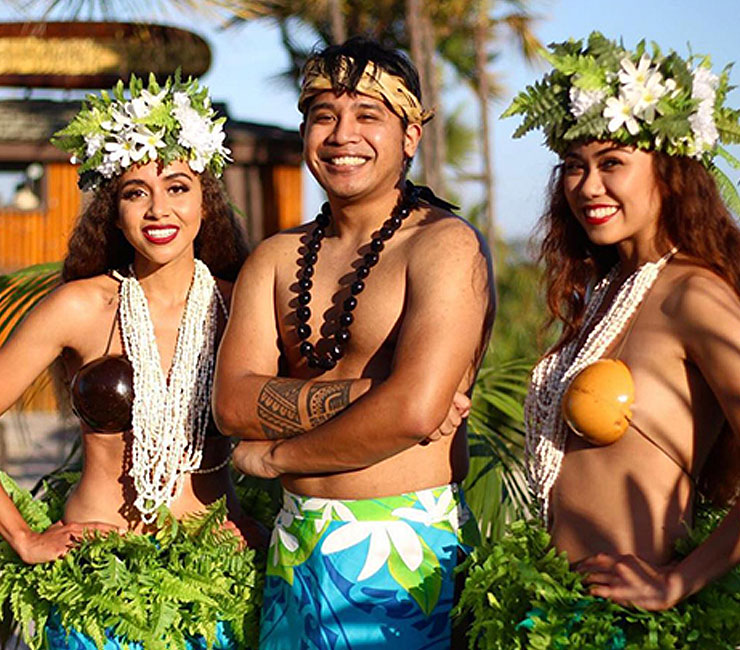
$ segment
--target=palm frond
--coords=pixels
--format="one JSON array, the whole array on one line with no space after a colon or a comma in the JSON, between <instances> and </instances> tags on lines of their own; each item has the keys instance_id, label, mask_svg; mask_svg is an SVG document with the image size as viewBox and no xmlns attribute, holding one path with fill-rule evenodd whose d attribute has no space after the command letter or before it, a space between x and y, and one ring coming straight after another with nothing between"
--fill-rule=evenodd
<instances>
[{"instance_id":1,"label":"palm frond","mask_svg":"<svg viewBox=\"0 0 740 650\"><path fill-rule=\"evenodd\" d=\"M11 335L25 314L59 284L61 264L57 263L45 263L31 266L5 275L0 275L0 338L4 339Z\"/></svg>"},{"instance_id":2,"label":"palm frond","mask_svg":"<svg viewBox=\"0 0 740 650\"><path fill-rule=\"evenodd\" d=\"M470 471L464 485L468 502L478 520L483 537L488 540L496 539L503 525L514 515L526 512L530 498L525 478L523 459L524 443L523 412L522 404L531 365L529 361L520 359L496 364L492 355L488 355L476 383L469 423L469 433L471 464Z\"/></svg>"}]
</instances>

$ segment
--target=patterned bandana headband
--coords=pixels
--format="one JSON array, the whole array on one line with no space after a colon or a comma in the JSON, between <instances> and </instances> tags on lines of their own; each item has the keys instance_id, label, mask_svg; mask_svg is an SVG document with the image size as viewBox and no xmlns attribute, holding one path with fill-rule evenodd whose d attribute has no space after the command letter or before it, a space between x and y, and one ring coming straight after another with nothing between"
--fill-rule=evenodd
<instances>
[{"instance_id":1,"label":"patterned bandana headband","mask_svg":"<svg viewBox=\"0 0 740 650\"><path fill-rule=\"evenodd\" d=\"M371 61L366 66L356 86L352 91L370 96L386 103L394 113L411 124L424 124L434 116L434 111L424 109L419 100L408 88L401 77L388 73ZM350 89L346 83L349 67L344 59L340 72L340 78L334 83L322 64L318 60L309 61L305 69L298 104L299 110L305 114L310 100L322 92L335 90L345 91Z\"/></svg>"},{"instance_id":2,"label":"patterned bandana headband","mask_svg":"<svg viewBox=\"0 0 740 650\"><path fill-rule=\"evenodd\" d=\"M223 144L225 137L223 129L224 117L217 117L205 87L201 87L196 79L181 80L179 69L173 77L168 77L162 87L158 84L154 75L150 75L146 89L142 80L132 74L129 85L129 100L125 96L124 82L119 81L110 94L105 91L87 96L82 108L69 125L54 135L51 143L72 155L72 163L80 163L78 185L84 190L95 189L103 179L109 179L120 174L131 165L159 161L165 166L177 160L187 161L193 172L201 173L207 170L219 178L231 152Z\"/></svg>"},{"instance_id":3,"label":"patterned bandana headband","mask_svg":"<svg viewBox=\"0 0 740 650\"><path fill-rule=\"evenodd\" d=\"M733 167L740 168L740 162L722 146L740 142L740 112L723 105L729 89L729 65L718 76L711 71L709 57L692 55L686 61L673 51L664 55L655 43L650 54L642 40L633 52L593 31L586 42L573 40L551 45L543 54L554 69L517 96L501 117L523 115L523 121L514 134L517 138L539 127L544 131L547 147L562 156L575 141L606 140L676 156L687 156L699 160L714 174L723 197L731 209L740 215L740 198L732 182L715 164L716 156L722 157Z\"/></svg>"}]
</instances>

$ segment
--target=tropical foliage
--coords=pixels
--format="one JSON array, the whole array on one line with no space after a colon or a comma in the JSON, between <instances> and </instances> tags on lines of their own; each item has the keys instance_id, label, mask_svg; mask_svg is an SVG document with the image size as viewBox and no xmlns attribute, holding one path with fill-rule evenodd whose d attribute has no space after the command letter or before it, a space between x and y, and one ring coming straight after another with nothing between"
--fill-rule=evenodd
<instances>
[{"instance_id":1,"label":"tropical foliage","mask_svg":"<svg viewBox=\"0 0 740 650\"><path fill-rule=\"evenodd\" d=\"M624 607L607 600L589 596L581 575L571 570L565 554L556 552L544 527L535 520L521 520L511 524L502 539L494 544L477 548L467 563L468 579L459 604L460 613L467 614L472 622L468 637L470 650L498 650L559 648L625 650L702 650L706 648L732 650L740 645L740 569L736 568L700 592L670 610L653 612ZM726 512L701 508L688 539L681 542L678 552L684 556L701 543L722 520Z\"/></svg>"},{"instance_id":2,"label":"tropical foliage","mask_svg":"<svg viewBox=\"0 0 740 650\"><path fill-rule=\"evenodd\" d=\"M79 630L91 638L101 650L111 634L142 643L147 648L185 647L185 640L202 638L210 648L216 639L218 621L225 623L241 647L255 647L261 597L262 558L252 549L243 548L234 534L222 527L227 515L225 500L220 500L209 507L205 513L177 521L164 507L159 511L157 535L151 536L132 533L90 537L58 561L33 565L25 564L4 540L0 545L0 606L3 617L10 615L18 625L25 641L34 650L41 647L45 622L52 612L58 615L64 628ZM33 530L41 531L61 518L63 503L60 490L48 490L46 499L36 499L13 483L7 475L0 473L0 481Z\"/></svg>"}]
</instances>

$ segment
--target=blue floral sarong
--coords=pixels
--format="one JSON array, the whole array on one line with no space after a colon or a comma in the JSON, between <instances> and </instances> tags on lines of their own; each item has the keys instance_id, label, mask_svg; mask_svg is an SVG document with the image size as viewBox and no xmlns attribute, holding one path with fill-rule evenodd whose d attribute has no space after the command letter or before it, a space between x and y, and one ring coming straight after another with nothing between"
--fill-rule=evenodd
<instances>
[{"instance_id":1,"label":"blue floral sarong","mask_svg":"<svg viewBox=\"0 0 740 650\"><path fill-rule=\"evenodd\" d=\"M451 636L450 611L454 603L454 570L458 563L458 549L468 550L479 540L477 527L458 487L454 484L396 496L358 500L338 500L299 496L285 491L283 507L277 517L268 555L260 645L261 650L352 650L378 648L413 650L449 649Z\"/></svg>"},{"instance_id":2,"label":"blue floral sarong","mask_svg":"<svg viewBox=\"0 0 740 650\"><path fill-rule=\"evenodd\" d=\"M62 625L59 613L54 610L50 616L44 631L43 650L97 650L97 645L92 638L83 633L73 629L68 633ZM104 650L145 650L143 644L136 642L130 642L116 635L108 628L106 635ZM217 626L216 639L212 646L213 650L236 650L240 648L231 635L227 625L219 622ZM187 640L184 650L207 650L207 644L203 636Z\"/></svg>"}]
</instances>

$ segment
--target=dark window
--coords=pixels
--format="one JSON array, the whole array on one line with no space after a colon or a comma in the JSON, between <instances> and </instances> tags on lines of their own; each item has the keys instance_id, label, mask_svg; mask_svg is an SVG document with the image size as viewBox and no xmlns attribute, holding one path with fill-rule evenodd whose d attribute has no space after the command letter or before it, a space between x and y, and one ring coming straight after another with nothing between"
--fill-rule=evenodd
<instances>
[{"instance_id":1,"label":"dark window","mask_svg":"<svg viewBox=\"0 0 740 650\"><path fill-rule=\"evenodd\" d=\"M44 166L37 162L5 162L0 164L0 210L23 211L38 211L43 209L44 197Z\"/></svg>"}]
</instances>

